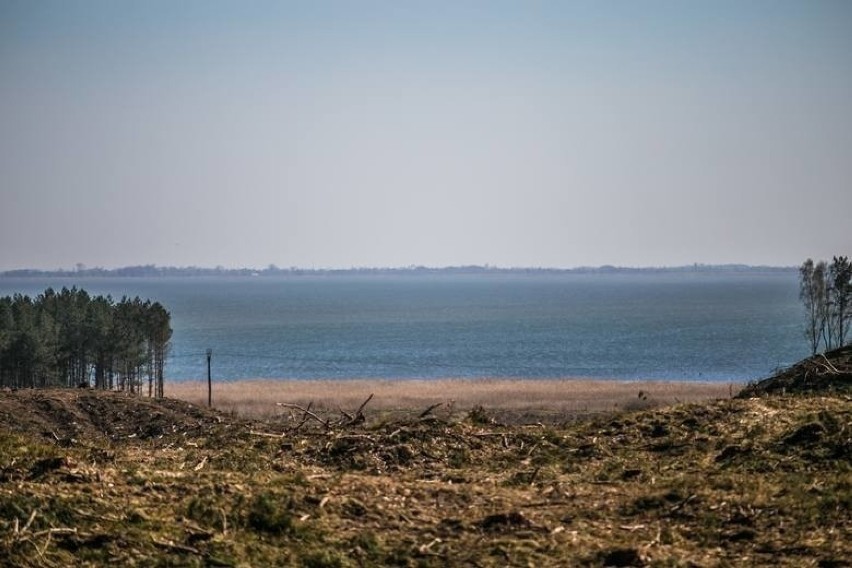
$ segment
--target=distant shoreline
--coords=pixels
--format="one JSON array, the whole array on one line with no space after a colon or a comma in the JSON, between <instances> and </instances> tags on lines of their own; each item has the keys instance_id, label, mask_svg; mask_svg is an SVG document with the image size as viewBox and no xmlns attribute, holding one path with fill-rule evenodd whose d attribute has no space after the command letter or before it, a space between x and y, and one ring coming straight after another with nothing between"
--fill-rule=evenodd
<instances>
[{"instance_id":1,"label":"distant shoreline","mask_svg":"<svg viewBox=\"0 0 852 568\"><path fill-rule=\"evenodd\" d=\"M437 403L445 414L463 414L478 406L515 420L556 420L604 412L641 409L727 398L737 394L744 385L739 382L667 381L655 380L531 379L363 379L313 380L250 379L213 383L213 407L253 418L281 415L284 411L277 403L287 403L329 412L354 411L372 394L367 410L380 413L403 414L421 411ZM172 381L165 384L165 395L201 405L207 405L207 381Z\"/></svg>"},{"instance_id":2,"label":"distant shoreline","mask_svg":"<svg viewBox=\"0 0 852 568\"><path fill-rule=\"evenodd\" d=\"M673 273L795 273L798 268L791 266L774 266L731 264L711 265L707 263L678 266L648 267L624 267L607 265L595 267L558 268L536 267L500 267L471 265L467 266L432 267L420 266L398 267L326 268L278 268L273 265L263 269L247 268L164 267L153 265L130 266L110 269L102 268L81 268L69 270L15 269L0 272L0 278L88 278L111 277L133 278L150 277L207 277L214 276L249 277L347 276L398 275L557 275L580 274L650 274Z\"/></svg>"}]
</instances>

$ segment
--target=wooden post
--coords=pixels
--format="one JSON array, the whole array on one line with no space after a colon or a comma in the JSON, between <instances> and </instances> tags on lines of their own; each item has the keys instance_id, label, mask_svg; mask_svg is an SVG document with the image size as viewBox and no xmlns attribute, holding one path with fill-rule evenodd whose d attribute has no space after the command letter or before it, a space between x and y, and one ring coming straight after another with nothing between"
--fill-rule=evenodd
<instances>
[{"instance_id":1,"label":"wooden post","mask_svg":"<svg viewBox=\"0 0 852 568\"><path fill-rule=\"evenodd\" d=\"M212 349L208 348L206 353L207 357L207 367L208 389L208 407L212 407L212 386L211 369Z\"/></svg>"}]
</instances>

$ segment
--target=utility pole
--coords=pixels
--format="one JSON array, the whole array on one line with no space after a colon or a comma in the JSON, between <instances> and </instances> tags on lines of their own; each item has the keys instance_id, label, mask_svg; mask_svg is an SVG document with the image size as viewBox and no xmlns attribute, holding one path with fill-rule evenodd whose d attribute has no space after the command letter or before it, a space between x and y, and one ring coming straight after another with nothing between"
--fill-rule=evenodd
<instances>
[{"instance_id":1,"label":"utility pole","mask_svg":"<svg viewBox=\"0 0 852 568\"><path fill-rule=\"evenodd\" d=\"M211 369L212 349L208 348L206 352L207 360L207 367L208 389L208 407L212 407L212 386Z\"/></svg>"}]
</instances>

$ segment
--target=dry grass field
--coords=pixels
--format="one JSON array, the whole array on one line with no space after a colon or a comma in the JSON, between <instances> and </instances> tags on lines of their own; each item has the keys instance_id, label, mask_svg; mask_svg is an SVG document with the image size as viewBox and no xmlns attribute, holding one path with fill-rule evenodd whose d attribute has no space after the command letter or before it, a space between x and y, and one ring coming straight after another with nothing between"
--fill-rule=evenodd
<instances>
[{"instance_id":1,"label":"dry grass field","mask_svg":"<svg viewBox=\"0 0 852 568\"><path fill-rule=\"evenodd\" d=\"M582 415L612 411L645 409L674 404L730 398L739 392L743 385L730 383L561 379L557 380L463 379L421 380L354 380L249 380L229 382L213 382L213 406L219 410L253 418L267 418L288 414L290 410L276 403L289 403L324 411L355 409L372 394L369 406L370 412L400 416L421 411L429 406L440 404L436 414L448 419L462 416L480 405L505 422L556 422ZM166 396L184 400L203 406L207 405L207 384L203 382L174 382L166 385Z\"/></svg>"}]
</instances>

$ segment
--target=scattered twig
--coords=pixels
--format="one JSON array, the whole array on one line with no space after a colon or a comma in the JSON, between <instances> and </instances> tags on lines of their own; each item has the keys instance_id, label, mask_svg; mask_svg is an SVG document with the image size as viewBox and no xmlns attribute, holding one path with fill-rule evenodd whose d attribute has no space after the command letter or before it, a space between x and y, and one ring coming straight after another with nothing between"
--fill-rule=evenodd
<instances>
[{"instance_id":1,"label":"scattered twig","mask_svg":"<svg viewBox=\"0 0 852 568\"><path fill-rule=\"evenodd\" d=\"M155 545L180 552L188 553L197 555L201 555L201 552L197 549L193 547L188 546L167 541L161 541L156 539L152 537L152 541Z\"/></svg>"},{"instance_id":2,"label":"scattered twig","mask_svg":"<svg viewBox=\"0 0 852 568\"><path fill-rule=\"evenodd\" d=\"M347 434L345 435L339 435L334 437L335 440L352 439L364 439L374 443L377 441L370 435L366 434Z\"/></svg>"},{"instance_id":3,"label":"scattered twig","mask_svg":"<svg viewBox=\"0 0 852 568\"><path fill-rule=\"evenodd\" d=\"M564 500L542 501L528 503L523 506L526 508L536 508L557 507L561 507L573 504L572 500Z\"/></svg>"},{"instance_id":4,"label":"scattered twig","mask_svg":"<svg viewBox=\"0 0 852 568\"><path fill-rule=\"evenodd\" d=\"M35 532L32 536L55 535L59 535L78 534L78 528L56 527L58 528L53 528Z\"/></svg>"},{"instance_id":5,"label":"scattered twig","mask_svg":"<svg viewBox=\"0 0 852 568\"><path fill-rule=\"evenodd\" d=\"M697 494L692 494L671 508L669 512L672 514L679 511L681 509L687 504L697 498Z\"/></svg>"},{"instance_id":6,"label":"scattered twig","mask_svg":"<svg viewBox=\"0 0 852 568\"><path fill-rule=\"evenodd\" d=\"M539 467L538 467L534 470L530 478L529 485L533 486L538 475L541 469L540 465Z\"/></svg>"},{"instance_id":7,"label":"scattered twig","mask_svg":"<svg viewBox=\"0 0 852 568\"><path fill-rule=\"evenodd\" d=\"M427 544L420 545L419 550L420 554L427 554L431 552L430 549L436 544L442 543L442 540L439 538L435 538Z\"/></svg>"},{"instance_id":8,"label":"scattered twig","mask_svg":"<svg viewBox=\"0 0 852 568\"><path fill-rule=\"evenodd\" d=\"M284 433L279 434L256 431L251 430L249 433L251 435L266 437L275 438L280 438L284 437Z\"/></svg>"},{"instance_id":9,"label":"scattered twig","mask_svg":"<svg viewBox=\"0 0 852 568\"><path fill-rule=\"evenodd\" d=\"M31 514L28 520L20 532L25 534L33 522L37 514L37 509L34 509Z\"/></svg>"}]
</instances>

